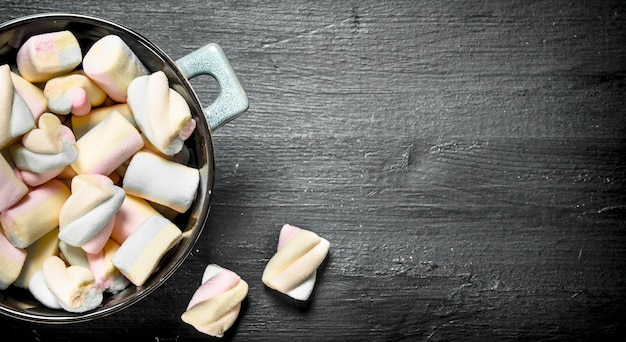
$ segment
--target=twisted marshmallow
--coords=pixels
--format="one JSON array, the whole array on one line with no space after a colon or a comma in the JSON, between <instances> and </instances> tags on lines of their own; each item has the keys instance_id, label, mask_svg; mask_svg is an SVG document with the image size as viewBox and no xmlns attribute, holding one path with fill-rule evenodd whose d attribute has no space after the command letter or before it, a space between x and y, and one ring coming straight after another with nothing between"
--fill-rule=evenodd
<instances>
[{"instance_id":1,"label":"twisted marshmallow","mask_svg":"<svg viewBox=\"0 0 626 342\"><path fill-rule=\"evenodd\" d=\"M269 287L298 300L305 301L309 298L314 286L316 278L316 271L325 258L329 250L330 244L327 240L308 230L302 229L291 225L285 224L282 228L280 233L277 253L271 258L263 272L262 281Z\"/></svg>"},{"instance_id":2,"label":"twisted marshmallow","mask_svg":"<svg viewBox=\"0 0 626 342\"><path fill-rule=\"evenodd\" d=\"M70 128L62 124L56 115L49 113L44 113L39 119L38 128L31 130L22 137L21 144L13 144L9 150L12 158L15 164L20 171L20 177L25 183L31 186L36 186L44 183L60 174L64 169L78 158L78 153L75 147L76 142L73 134Z\"/></svg>"},{"instance_id":3,"label":"twisted marshmallow","mask_svg":"<svg viewBox=\"0 0 626 342\"><path fill-rule=\"evenodd\" d=\"M182 96L177 92L169 87L168 79L164 72L159 71L150 75L146 75L135 78L128 87L128 102L136 122L143 134L152 145L165 155L173 155L181 151L185 141L193 132L196 126L196 122L191 116L190 108Z\"/></svg>"},{"instance_id":4,"label":"twisted marshmallow","mask_svg":"<svg viewBox=\"0 0 626 342\"><path fill-rule=\"evenodd\" d=\"M247 295L248 291L248 284L235 273L229 270L214 264L209 264L205 270L202 280L202 284L196 291L192 297L185 312L180 316L184 322L193 326L199 331L212 336L218 337L222 337L225 331L231 327L237 318L241 307L241 303Z\"/></svg>"},{"instance_id":5,"label":"twisted marshmallow","mask_svg":"<svg viewBox=\"0 0 626 342\"><path fill-rule=\"evenodd\" d=\"M72 179L71 188L72 193L61 210L59 217L59 239L72 246L80 247L88 253L99 253L109 239L114 223L115 214L120 207L125 197L124 190L114 185L110 178L100 175L78 175Z\"/></svg>"}]
</instances>

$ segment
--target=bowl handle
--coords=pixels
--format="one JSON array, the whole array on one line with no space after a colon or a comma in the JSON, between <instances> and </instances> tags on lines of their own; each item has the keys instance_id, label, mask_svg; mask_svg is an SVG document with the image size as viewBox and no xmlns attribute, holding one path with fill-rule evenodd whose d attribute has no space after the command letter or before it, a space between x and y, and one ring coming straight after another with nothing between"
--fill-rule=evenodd
<instances>
[{"instance_id":1,"label":"bowl handle","mask_svg":"<svg viewBox=\"0 0 626 342\"><path fill-rule=\"evenodd\" d=\"M240 83L232 67L223 51L219 45L213 43L200 48L181 58L176 61L184 76L189 79L199 75L210 75L216 79L220 87L220 93L214 102L203 110L211 130L215 130L244 112L248 109L249 104L247 96Z\"/></svg>"}]
</instances>

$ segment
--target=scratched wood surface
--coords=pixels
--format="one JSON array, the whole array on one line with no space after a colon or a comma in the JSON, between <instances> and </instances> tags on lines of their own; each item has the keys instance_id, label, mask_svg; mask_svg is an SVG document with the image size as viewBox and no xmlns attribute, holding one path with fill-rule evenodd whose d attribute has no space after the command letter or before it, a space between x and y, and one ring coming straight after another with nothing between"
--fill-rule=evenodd
<instances>
[{"instance_id":1,"label":"scratched wood surface","mask_svg":"<svg viewBox=\"0 0 626 342\"><path fill-rule=\"evenodd\" d=\"M179 320L208 263L218 263L239 273L251 286L238 321L223 339L242 341L295 340L385 341L390 340L613 340L626 333L626 105L626 3L615 1L298 1L87 1L63 4L53 0L1 2L0 21L42 12L59 11L93 14L116 21L144 35L176 59L211 41L222 45L250 98L249 112L213 133L217 172L211 217L196 248L175 275L151 296L119 314L83 324L51 326L20 322L0 316L1 340L66 341L106 340L177 341L208 339ZM259 277L275 249L279 230L284 222L311 229L331 241L331 252L320 271L312 301L303 306L287 301L264 287ZM200 77L192 82L203 102L208 104L217 92L213 80Z\"/></svg>"}]
</instances>

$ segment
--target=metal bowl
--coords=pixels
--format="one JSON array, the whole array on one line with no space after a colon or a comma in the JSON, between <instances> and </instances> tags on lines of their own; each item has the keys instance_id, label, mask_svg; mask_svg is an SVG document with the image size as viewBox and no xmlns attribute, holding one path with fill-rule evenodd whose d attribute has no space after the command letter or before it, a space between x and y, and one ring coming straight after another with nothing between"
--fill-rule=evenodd
<instances>
[{"instance_id":1,"label":"metal bowl","mask_svg":"<svg viewBox=\"0 0 626 342\"><path fill-rule=\"evenodd\" d=\"M16 19L0 25L0 65L7 64L14 67L18 48L30 37L37 34L66 30L71 31L77 38L84 54L95 41L108 34L114 34L123 39L139 58L151 73L160 70L167 75L171 87L184 97L197 124L195 132L186 142L186 146L192 151L189 165L198 169L200 174L200 184L192 207L185 213L178 216L173 222L183 231L183 239L162 258L157 268L143 286L138 287L131 284L128 288L115 294L106 294L103 303L96 309L81 314L47 308L34 299L28 290L12 286L0 293L0 313L22 320L43 323L72 323L88 321L118 312L136 303L147 296L168 280L184 261L201 235L210 210L215 168L211 132L248 109L247 97L222 49L217 44L209 44L176 61L173 60L158 47L137 33L119 24L100 18L78 14L56 13L46 13ZM210 106L204 109L188 80L200 74L211 75L219 82L220 93Z\"/></svg>"}]
</instances>

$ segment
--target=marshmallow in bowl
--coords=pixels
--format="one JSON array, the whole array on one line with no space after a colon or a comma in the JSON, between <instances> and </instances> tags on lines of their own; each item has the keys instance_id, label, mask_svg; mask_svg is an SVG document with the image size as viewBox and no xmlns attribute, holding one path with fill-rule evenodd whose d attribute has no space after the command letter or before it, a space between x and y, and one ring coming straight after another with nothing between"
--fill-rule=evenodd
<instances>
[{"instance_id":1,"label":"marshmallow in bowl","mask_svg":"<svg viewBox=\"0 0 626 342\"><path fill-rule=\"evenodd\" d=\"M13 245L19 248L23 248L27 247L52 230L59 226L59 216L61 209L70 195L70 191L66 185L57 179L53 179L33 189L29 192L16 204L0 213L0 223L6 236Z\"/></svg>"},{"instance_id":2,"label":"marshmallow in bowl","mask_svg":"<svg viewBox=\"0 0 626 342\"><path fill-rule=\"evenodd\" d=\"M55 76L72 71L76 67L82 62L82 52L77 39L70 31L59 31L35 35L31 37L19 48L16 58L17 67L21 76L30 82L44 82Z\"/></svg>"},{"instance_id":3,"label":"marshmallow in bowl","mask_svg":"<svg viewBox=\"0 0 626 342\"><path fill-rule=\"evenodd\" d=\"M59 34L33 37L21 50L20 65L23 72L12 71L8 64L0 68L0 118L0 231L11 249L25 251L26 257L18 277L7 285L29 290L45 306L73 312L84 312L102 305L103 292L116 293L130 286L143 286L153 277L163 258L180 252L172 250L184 237L173 218L189 210L198 190L200 171L188 166L191 147L184 144L196 128L185 98L170 87L163 71L151 76L120 37L105 37L91 46L82 62L72 67L62 61L51 62L47 73L41 72L46 57L32 54L34 45L47 40L52 45L41 48L51 55L64 47L54 37L68 43L69 54L75 52L72 38ZM127 97L128 85L133 79L149 75L152 80L147 88L151 94L162 94L149 107L168 107L156 115L165 121L149 120L140 113L136 118L130 105L116 95ZM1 258L8 248L0 251L0 273L9 269ZM139 116L147 126L140 127L136 120ZM147 184L138 178L149 178ZM218 321L228 323L228 317ZM131 191L127 194L123 184Z\"/></svg>"},{"instance_id":4,"label":"marshmallow in bowl","mask_svg":"<svg viewBox=\"0 0 626 342\"><path fill-rule=\"evenodd\" d=\"M142 286L155 269L163 256L175 245L182 239L182 232L177 226L167 219L159 215L153 215L147 219L138 227L133 232L121 245L119 249L113 257L112 262L122 274L124 274L131 282L137 286Z\"/></svg>"},{"instance_id":5,"label":"marshmallow in bowl","mask_svg":"<svg viewBox=\"0 0 626 342\"><path fill-rule=\"evenodd\" d=\"M47 307L53 309L62 309L61 305L52 291L48 287L45 282L43 268L35 273L32 277L29 283L28 288L34 298L38 300L42 304Z\"/></svg>"},{"instance_id":6,"label":"marshmallow in bowl","mask_svg":"<svg viewBox=\"0 0 626 342\"><path fill-rule=\"evenodd\" d=\"M148 218L153 215L157 215L160 213L145 200L139 197L127 194L121 206L116 214L115 222L111 236L112 239L120 244L124 242L132 232L144 222Z\"/></svg>"},{"instance_id":7,"label":"marshmallow in bowl","mask_svg":"<svg viewBox=\"0 0 626 342\"><path fill-rule=\"evenodd\" d=\"M79 139L92 128L105 119L115 110L121 114L135 127L136 127L132 113L128 104L124 103L117 104L99 107L91 110L88 115L80 116L71 115L71 125L76 139Z\"/></svg>"},{"instance_id":8,"label":"marshmallow in bowl","mask_svg":"<svg viewBox=\"0 0 626 342\"><path fill-rule=\"evenodd\" d=\"M59 240L59 255L68 265L75 266L80 266L84 267L89 268L89 263L88 259L87 254L82 248L78 247L72 246L61 240Z\"/></svg>"},{"instance_id":9,"label":"marshmallow in bowl","mask_svg":"<svg viewBox=\"0 0 626 342\"><path fill-rule=\"evenodd\" d=\"M235 322L239 314L242 302L248 294L248 284L238 275L232 271L215 264L210 264L206 268L202 278L202 284L195 292L190 301L185 312L181 315L181 319L186 323L191 325L199 331L208 335L216 337L222 337L225 331L229 329Z\"/></svg>"},{"instance_id":10,"label":"marshmallow in bowl","mask_svg":"<svg viewBox=\"0 0 626 342\"><path fill-rule=\"evenodd\" d=\"M0 290L7 289L19 276L23 267L26 257L26 252L24 249L15 247L6 237L1 231L0 234Z\"/></svg>"},{"instance_id":11,"label":"marshmallow in bowl","mask_svg":"<svg viewBox=\"0 0 626 342\"><path fill-rule=\"evenodd\" d=\"M14 72L11 72L11 76L15 90L26 103L30 110L35 121L38 121L39 117L47 110L47 104L48 100L44 94L42 89L29 82Z\"/></svg>"},{"instance_id":12,"label":"marshmallow in bowl","mask_svg":"<svg viewBox=\"0 0 626 342\"><path fill-rule=\"evenodd\" d=\"M0 149L10 144L18 137L35 127L35 123L33 115L28 105L15 89L12 80L10 68L6 63L0 67Z\"/></svg>"},{"instance_id":13,"label":"marshmallow in bowl","mask_svg":"<svg viewBox=\"0 0 626 342\"><path fill-rule=\"evenodd\" d=\"M300 301L306 301L312 292L316 278L316 271L325 258L329 250L330 244L327 240L308 230L287 224L285 224L280 231L277 253L270 259L264 270L262 277L263 283L269 287Z\"/></svg>"},{"instance_id":14,"label":"marshmallow in bowl","mask_svg":"<svg viewBox=\"0 0 626 342\"><path fill-rule=\"evenodd\" d=\"M28 188L16 175L14 170L1 153L0 155L0 195L0 212L1 212L15 204L29 192Z\"/></svg>"},{"instance_id":15,"label":"marshmallow in bowl","mask_svg":"<svg viewBox=\"0 0 626 342\"><path fill-rule=\"evenodd\" d=\"M34 274L42 269L44 261L49 257L54 255L58 255L59 251L59 246L58 231L54 229L30 245L25 249L27 254L22 270L19 276L12 285L22 288L28 288L31 280Z\"/></svg>"},{"instance_id":16,"label":"marshmallow in bowl","mask_svg":"<svg viewBox=\"0 0 626 342\"><path fill-rule=\"evenodd\" d=\"M121 245L113 240L109 239L101 251L95 254L87 253L86 254L89 267L96 281L95 283L95 287L102 291L106 291L112 293L116 293L122 290L128 286L129 281L126 277L122 275L112 262L112 258L119 249Z\"/></svg>"},{"instance_id":17,"label":"marshmallow in bowl","mask_svg":"<svg viewBox=\"0 0 626 342\"><path fill-rule=\"evenodd\" d=\"M95 82L114 100L118 102L126 102L127 98L127 89L132 80L142 75L147 75L149 72L140 60L125 42L119 37L115 35L108 35L101 38L92 45L85 55L83 61L83 69L86 75Z\"/></svg>"},{"instance_id":18,"label":"marshmallow in bowl","mask_svg":"<svg viewBox=\"0 0 626 342\"><path fill-rule=\"evenodd\" d=\"M196 124L195 120L191 117L190 109L187 103L179 93L169 87L168 79L163 71L158 71L152 74L138 77L131 82L128 88L128 102L136 122L141 131L148 141L162 153L166 155L173 155L181 151L185 141L194 131Z\"/></svg>"},{"instance_id":19,"label":"marshmallow in bowl","mask_svg":"<svg viewBox=\"0 0 626 342\"><path fill-rule=\"evenodd\" d=\"M64 204L59 215L59 239L70 245L83 248L88 253L96 253L100 252L109 239L114 223L116 213L122 204L125 196L124 190L113 184L112 180L106 176L93 174L95 175L76 175L71 182L71 195Z\"/></svg>"},{"instance_id":20,"label":"marshmallow in bowl","mask_svg":"<svg viewBox=\"0 0 626 342\"><path fill-rule=\"evenodd\" d=\"M63 260L56 256L51 256L44 262L42 270L45 284L55 297L62 308L67 311L78 313L89 311L97 307L102 303L104 293L95 287L95 278L89 269L81 266L66 266Z\"/></svg>"},{"instance_id":21,"label":"marshmallow in bowl","mask_svg":"<svg viewBox=\"0 0 626 342\"><path fill-rule=\"evenodd\" d=\"M83 116L88 114L92 108L103 104L107 97L106 93L94 82L81 72L73 72L73 73L53 78L47 81L43 90L44 94L48 100L48 108L52 113L64 115L71 113L77 116Z\"/></svg>"},{"instance_id":22,"label":"marshmallow in bowl","mask_svg":"<svg viewBox=\"0 0 626 342\"><path fill-rule=\"evenodd\" d=\"M113 111L102 121L77 140L76 145L78 152L78 158L71 166L77 174L94 174L109 175L143 147L143 140L140 134L134 126L118 111Z\"/></svg>"},{"instance_id":23,"label":"marshmallow in bowl","mask_svg":"<svg viewBox=\"0 0 626 342\"><path fill-rule=\"evenodd\" d=\"M182 213L189 209L195 197L199 183L199 170L164 158L150 152L140 151L133 156L126 170L123 181L123 188L128 193L168 207Z\"/></svg>"},{"instance_id":24,"label":"marshmallow in bowl","mask_svg":"<svg viewBox=\"0 0 626 342\"><path fill-rule=\"evenodd\" d=\"M70 128L62 124L56 115L49 113L45 113L39 117L38 127L26 133L22 138L20 143L13 144L9 150L12 158L16 166L19 170L20 178L27 184L31 186L36 186L44 183L60 174L64 169L78 158L78 153L75 147L76 142L73 134Z\"/></svg>"}]
</instances>

